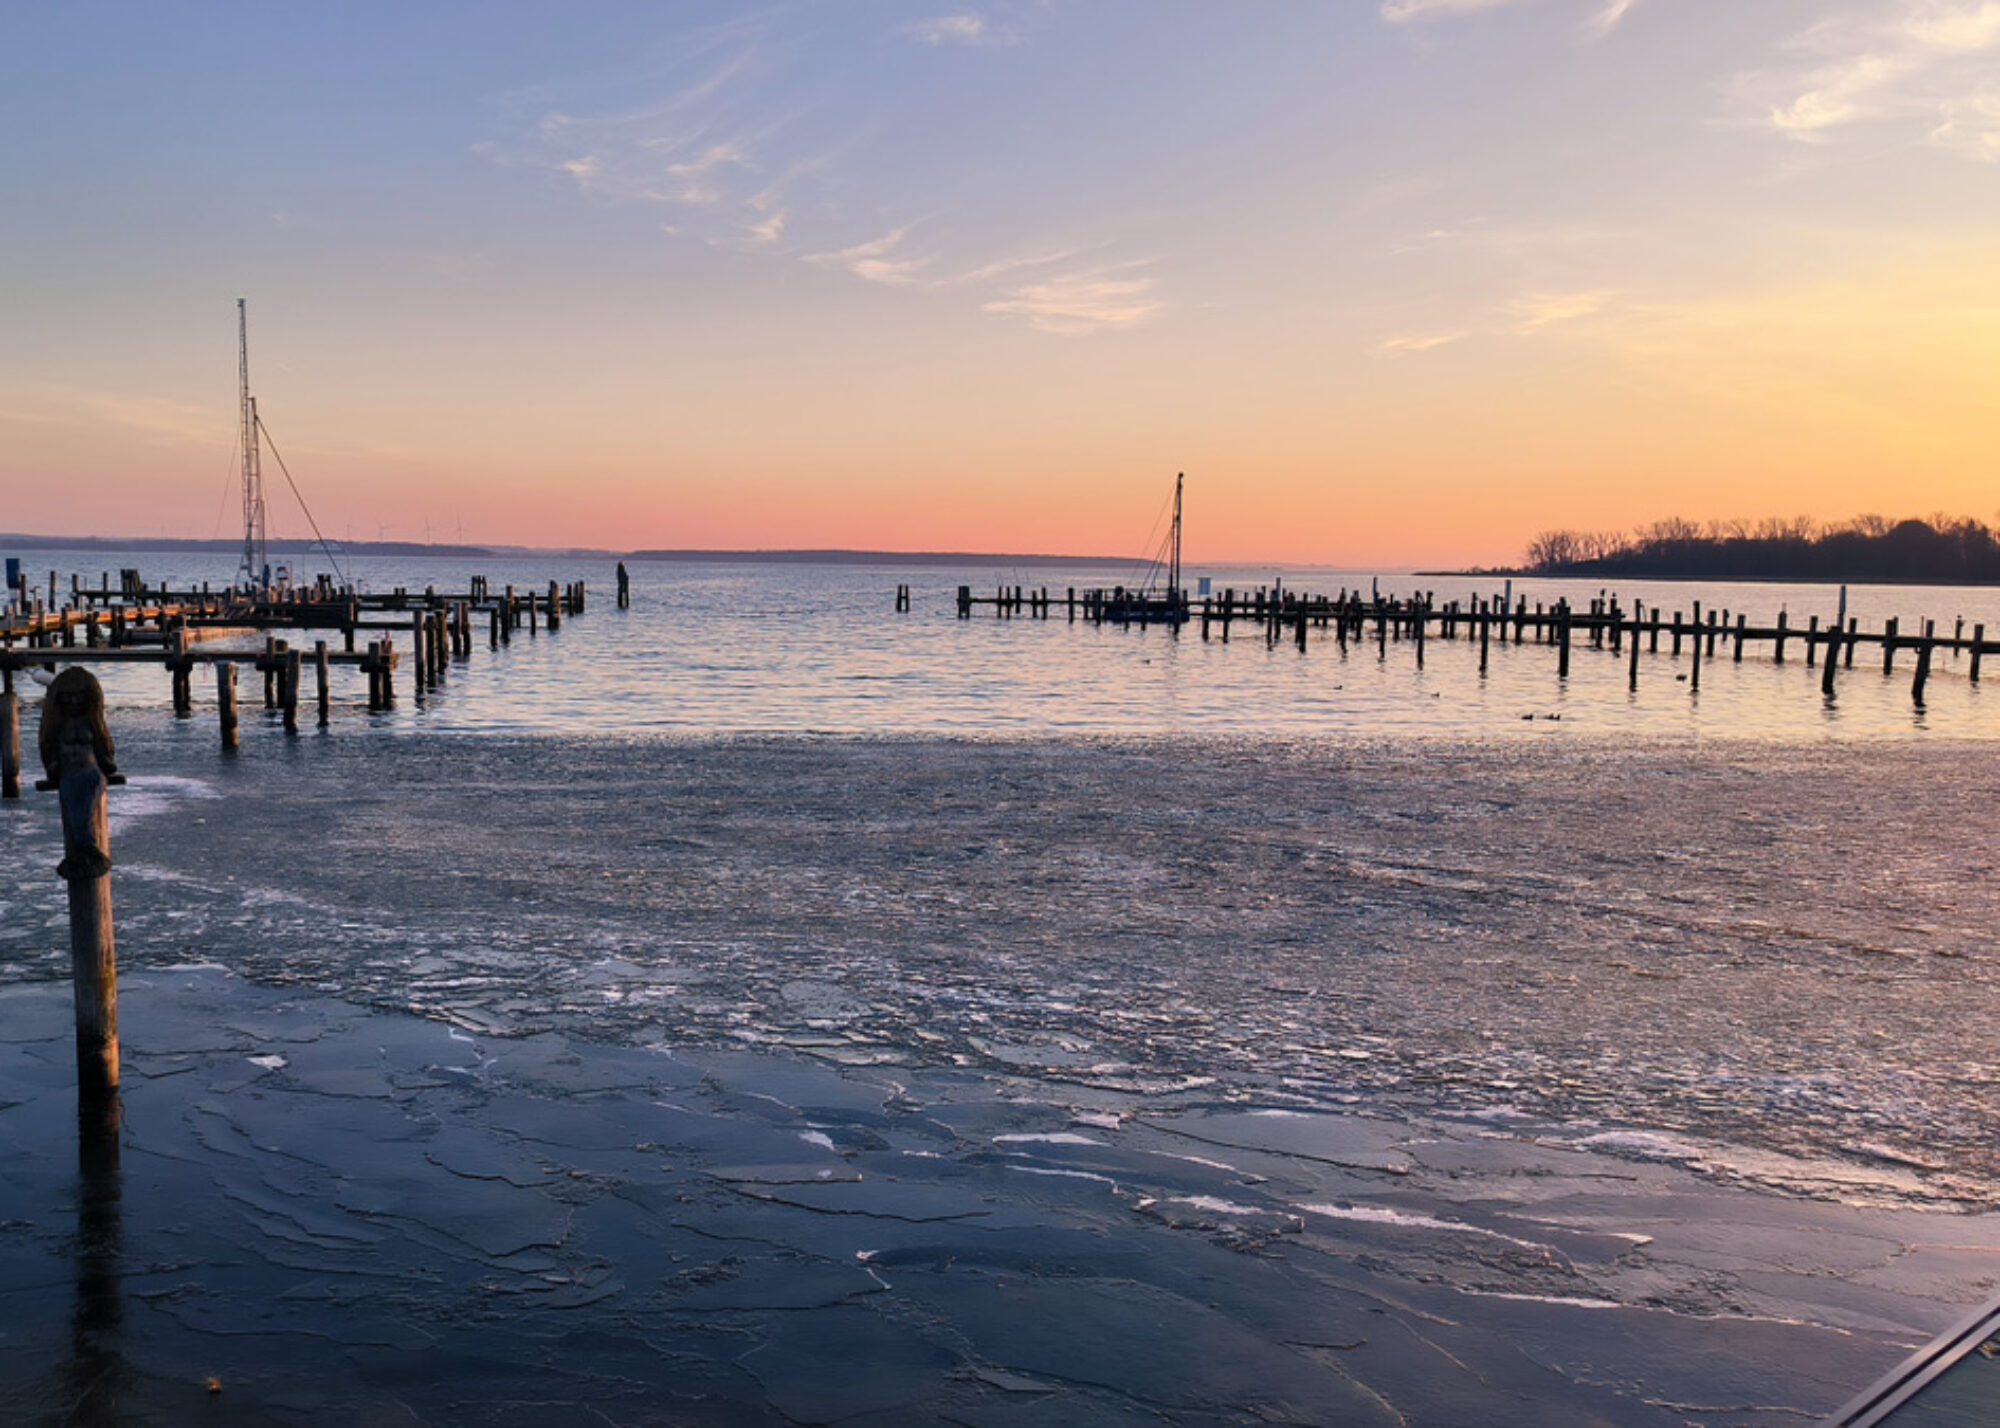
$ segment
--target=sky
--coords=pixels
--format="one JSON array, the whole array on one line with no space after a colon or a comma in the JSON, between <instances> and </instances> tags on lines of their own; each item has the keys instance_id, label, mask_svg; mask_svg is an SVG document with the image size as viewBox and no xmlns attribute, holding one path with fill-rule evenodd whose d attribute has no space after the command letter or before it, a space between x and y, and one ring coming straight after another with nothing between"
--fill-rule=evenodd
<instances>
[{"instance_id":1,"label":"sky","mask_svg":"<svg viewBox=\"0 0 2000 1428\"><path fill-rule=\"evenodd\" d=\"M2000 0L812 0L763 6L698 3L0 3L0 530L117 536L239 537L237 298L248 300L251 383L276 451L327 536L595 547L816 548L1139 554L1179 471L1187 473L1187 558L1371 566L1509 563L1545 529L1623 530L1661 519L2000 513ZM306 535L301 507L266 454L272 533Z\"/></svg>"}]
</instances>

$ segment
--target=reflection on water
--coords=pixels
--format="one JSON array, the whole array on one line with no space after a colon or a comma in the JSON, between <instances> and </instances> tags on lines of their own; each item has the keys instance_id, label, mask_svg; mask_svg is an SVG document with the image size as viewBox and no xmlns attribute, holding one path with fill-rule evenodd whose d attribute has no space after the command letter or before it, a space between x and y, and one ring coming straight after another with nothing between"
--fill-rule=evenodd
<instances>
[{"instance_id":1,"label":"reflection on water","mask_svg":"<svg viewBox=\"0 0 2000 1428\"><path fill-rule=\"evenodd\" d=\"M67 1409L64 1423L107 1426L121 1422L120 1397L126 1375L122 1351L123 1306L122 1299L123 1253L122 1180L120 1164L121 1103L115 1090L105 1097L83 1097L78 1106L78 1172L74 1299L71 1316L70 1357L61 1370Z\"/></svg>"},{"instance_id":2,"label":"reflection on water","mask_svg":"<svg viewBox=\"0 0 2000 1428\"><path fill-rule=\"evenodd\" d=\"M1237 624L1228 641L1185 630L1071 624L1061 601L1067 589L1132 581L1131 569L1040 570L682 563L635 564L633 609L615 609L611 562L551 558L517 563L356 560L354 569L367 587L462 590L475 572L497 587L586 579L597 596L583 620L489 652L479 625L475 651L422 706L409 697L407 667L393 729L693 735L740 732L922 733L1000 737L1176 733L1326 738L1674 739L1692 735L1772 741L1996 736L1965 656L1938 655L1925 710L1912 704L1910 653L1885 677L1879 656L1864 648L1828 702L1796 642L1782 665L1755 651L1737 664L1723 639L1692 689L1689 654L1641 652L1636 694L1629 689L1627 657L1578 644L1569 680L1557 679L1555 651L1544 645L1492 642L1483 675L1477 641L1429 639L1422 668L1410 643L1365 641L1342 651L1328 632L1313 630L1306 652ZM1670 615L1701 606L1769 625L1783 610L1794 629L1835 617L1840 591L1824 585L1515 581L1511 589L1532 607L1565 598L1582 608L1602 590ZM1981 626L2000 638L2000 591L1963 587L1853 586L1846 608L1869 631L1896 617L1906 632L1933 618L1941 636ZM1400 595L1426 588L1441 602L1501 594L1502 579L1327 570L1193 569L1221 588L1252 589L1282 575L1286 588L1331 594L1348 587ZM1057 598L1050 619L955 618L957 584L1047 586ZM169 704L168 680L158 670L108 670L104 680L116 708L159 713ZM228 559L133 555L149 579L226 581ZM358 674L336 674L341 718L356 718L366 696ZM115 563L105 554L43 554L29 563L66 571ZM913 610L893 611L896 585L913 586Z\"/></svg>"}]
</instances>

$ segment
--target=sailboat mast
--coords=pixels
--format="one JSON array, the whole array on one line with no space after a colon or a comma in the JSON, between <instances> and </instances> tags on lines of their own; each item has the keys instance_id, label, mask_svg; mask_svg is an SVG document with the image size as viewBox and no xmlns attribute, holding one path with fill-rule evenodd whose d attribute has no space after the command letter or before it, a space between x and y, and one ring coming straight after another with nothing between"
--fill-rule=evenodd
<instances>
[{"instance_id":1,"label":"sailboat mast","mask_svg":"<svg viewBox=\"0 0 2000 1428\"><path fill-rule=\"evenodd\" d=\"M1180 472L1177 476L1172 527L1172 538L1168 592L1169 602L1178 603L1181 581L1181 541L1182 489L1185 474Z\"/></svg>"},{"instance_id":2,"label":"sailboat mast","mask_svg":"<svg viewBox=\"0 0 2000 1428\"><path fill-rule=\"evenodd\" d=\"M243 463L242 494L245 534L239 572L244 584L253 589L262 589L267 563L265 505L262 487L258 424L255 400L250 391L247 351L247 301L239 297L239 368Z\"/></svg>"}]
</instances>

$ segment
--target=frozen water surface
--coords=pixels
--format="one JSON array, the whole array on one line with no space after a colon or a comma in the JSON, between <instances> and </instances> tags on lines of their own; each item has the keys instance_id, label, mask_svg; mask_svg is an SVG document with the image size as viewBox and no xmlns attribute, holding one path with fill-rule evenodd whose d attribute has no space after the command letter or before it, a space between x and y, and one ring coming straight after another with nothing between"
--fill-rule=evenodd
<instances>
[{"instance_id":1,"label":"frozen water surface","mask_svg":"<svg viewBox=\"0 0 2000 1428\"><path fill-rule=\"evenodd\" d=\"M251 717L240 755L219 760L210 717L175 722L130 670L108 679L127 786L111 794L128 1087L117 1195L72 1160L65 914L51 801L0 811L0 1397L47 1416L109 1403L131 1421L461 1422L762 1422L1796 1423L1830 1410L2000 1278L2000 1126L1995 1126L1996 772L1977 692L1947 663L1922 714L1898 682L1856 677L1828 710L1800 665L1710 665L1699 704L1653 664L1635 702L1605 655L1561 692L1532 646L1477 682L1459 645L1378 665L1183 637L919 619L887 635L846 585L822 625L740 573L685 578L692 625L621 624L603 608L533 647L458 668L438 696L288 741Z\"/></svg>"}]
</instances>

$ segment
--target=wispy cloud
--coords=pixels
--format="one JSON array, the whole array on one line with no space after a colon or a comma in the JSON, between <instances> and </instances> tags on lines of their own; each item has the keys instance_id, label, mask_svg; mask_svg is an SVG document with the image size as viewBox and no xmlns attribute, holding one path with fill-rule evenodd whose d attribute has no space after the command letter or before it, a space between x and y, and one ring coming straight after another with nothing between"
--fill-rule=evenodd
<instances>
[{"instance_id":1,"label":"wispy cloud","mask_svg":"<svg viewBox=\"0 0 2000 1428\"><path fill-rule=\"evenodd\" d=\"M661 52L633 65L512 92L497 100L505 133L477 149L493 163L539 172L593 202L659 210L665 236L813 266L880 287L961 295L968 307L1027 319L1040 330L1070 332L1128 325L1160 309L1151 277L1117 270L1115 243L1102 234L1056 243L981 219L976 195L959 212L939 205L938 192L964 193L963 185L900 163L870 165L881 149L895 146L911 117L890 114L871 87L827 78L823 58L829 45L852 40L829 27L854 24L830 9L784 6L672 38ZM894 32L935 45L1018 44L1049 21L1049 0L990 0ZM1080 249L1097 252L1098 267L1035 283L1027 278L1070 261ZM958 157L945 146L936 162L951 165ZM1053 220L1072 232L1085 217Z\"/></svg>"},{"instance_id":2,"label":"wispy cloud","mask_svg":"<svg viewBox=\"0 0 2000 1428\"><path fill-rule=\"evenodd\" d=\"M907 224L877 238L837 250L807 254L806 261L817 265L845 270L865 280L891 286L910 286L920 281L931 260L927 257L898 252L909 235L910 228Z\"/></svg>"},{"instance_id":3,"label":"wispy cloud","mask_svg":"<svg viewBox=\"0 0 2000 1428\"><path fill-rule=\"evenodd\" d=\"M1383 21L1394 24L1428 20L1482 11L1519 3L1524 0L1383 0L1378 10Z\"/></svg>"},{"instance_id":4,"label":"wispy cloud","mask_svg":"<svg viewBox=\"0 0 2000 1428\"><path fill-rule=\"evenodd\" d=\"M1770 129L1791 140L1824 143L1860 126L1907 126L1911 135L1974 158L1991 159L1995 124L1985 108L1993 91L1993 62L2000 45L2000 0L1880 0L1869 9L1824 19L1793 38L1788 47L1800 59L1795 63L1739 76L1738 85Z\"/></svg>"},{"instance_id":5,"label":"wispy cloud","mask_svg":"<svg viewBox=\"0 0 2000 1428\"><path fill-rule=\"evenodd\" d=\"M1975 96L1946 105L1946 118L1930 135L1932 142L1973 159L1990 163L2000 162L2000 91Z\"/></svg>"},{"instance_id":6,"label":"wispy cloud","mask_svg":"<svg viewBox=\"0 0 2000 1428\"><path fill-rule=\"evenodd\" d=\"M1378 356L1398 358L1424 354L1458 341L1466 335L1462 331L1438 334L1401 336L1391 338L1379 344L1375 351Z\"/></svg>"},{"instance_id":7,"label":"wispy cloud","mask_svg":"<svg viewBox=\"0 0 2000 1428\"><path fill-rule=\"evenodd\" d=\"M1515 331L1522 335L1534 335L1560 325L1580 320L1602 312L1616 294L1608 289L1565 293L1538 293L1525 296L1508 305L1508 310L1515 322Z\"/></svg>"},{"instance_id":8,"label":"wispy cloud","mask_svg":"<svg viewBox=\"0 0 2000 1428\"><path fill-rule=\"evenodd\" d=\"M1606 0L1602 7L1595 12L1586 23L1586 31L1595 37L1602 37L1614 30L1633 8L1637 0Z\"/></svg>"},{"instance_id":9,"label":"wispy cloud","mask_svg":"<svg viewBox=\"0 0 2000 1428\"><path fill-rule=\"evenodd\" d=\"M992 32L986 19L975 12L964 12L925 20L910 27L909 33L924 43L935 45L950 44L978 44L991 42Z\"/></svg>"},{"instance_id":10,"label":"wispy cloud","mask_svg":"<svg viewBox=\"0 0 2000 1428\"><path fill-rule=\"evenodd\" d=\"M1059 335L1078 336L1131 327L1154 317L1165 305L1153 294L1154 279L1143 271L1149 260L1113 265L1056 276L1016 288L1006 296L984 303L985 312L1023 318L1034 328Z\"/></svg>"},{"instance_id":11,"label":"wispy cloud","mask_svg":"<svg viewBox=\"0 0 2000 1428\"><path fill-rule=\"evenodd\" d=\"M0 393L0 423L16 425L111 426L130 431L167 445L227 445L232 429L227 415L161 397L109 391L51 383L30 383Z\"/></svg>"}]
</instances>

